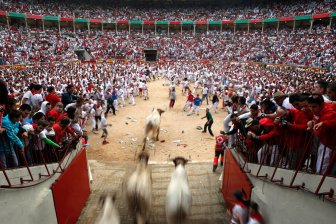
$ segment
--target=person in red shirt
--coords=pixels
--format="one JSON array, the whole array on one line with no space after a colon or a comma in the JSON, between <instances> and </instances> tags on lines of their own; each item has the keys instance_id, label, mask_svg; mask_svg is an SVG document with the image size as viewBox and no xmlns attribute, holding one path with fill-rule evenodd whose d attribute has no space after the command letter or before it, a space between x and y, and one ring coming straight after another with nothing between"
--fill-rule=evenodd
<instances>
[{"instance_id":1,"label":"person in red shirt","mask_svg":"<svg viewBox=\"0 0 336 224\"><path fill-rule=\"evenodd\" d=\"M215 150L215 154L213 166L213 172L215 172L218 166L218 160L220 156L220 165L223 166L223 163L224 151L227 147L228 141L228 137L226 136L225 135L224 131L220 131L220 135L216 136L215 141L216 139Z\"/></svg>"},{"instance_id":2,"label":"person in red shirt","mask_svg":"<svg viewBox=\"0 0 336 224\"><path fill-rule=\"evenodd\" d=\"M265 144L259 149L257 155L259 164L260 163L266 164L266 162L271 150L271 155L270 166L273 166L275 161L277 161L278 156L279 152L278 145L280 138L280 133L279 128L275 127L274 121L272 119L268 118L262 118L259 122L259 124L263 127L264 131L261 135L258 136L254 133L250 131L248 132L247 136L253 139L262 141L266 141L266 144Z\"/></svg>"},{"instance_id":3,"label":"person in red shirt","mask_svg":"<svg viewBox=\"0 0 336 224\"><path fill-rule=\"evenodd\" d=\"M185 105L183 111L186 111L188 108L191 109L193 103L194 97L194 96L190 90L189 89L188 97L187 95L187 100Z\"/></svg>"},{"instance_id":4,"label":"person in red shirt","mask_svg":"<svg viewBox=\"0 0 336 224\"><path fill-rule=\"evenodd\" d=\"M56 120L57 121L61 120L59 119L63 111L63 104L60 102L58 102L53 109L49 111L48 116L51 116L54 117Z\"/></svg>"},{"instance_id":5,"label":"person in red shirt","mask_svg":"<svg viewBox=\"0 0 336 224\"><path fill-rule=\"evenodd\" d=\"M336 150L336 140L335 136L336 130L336 112L329 104L325 103L322 94L312 94L307 100L311 110L313 112L314 116L313 120L307 122L308 130L312 130L319 140L319 144L317 153L316 172L320 174L324 174L327 170L329 165L332 153L332 150ZM334 164L331 164L330 172L336 170L335 162Z\"/></svg>"},{"instance_id":6,"label":"person in red shirt","mask_svg":"<svg viewBox=\"0 0 336 224\"><path fill-rule=\"evenodd\" d=\"M309 120L308 115L304 111L295 109L287 109L283 107L280 107L277 112L278 117L276 118L274 122L276 125L280 125L283 130L285 130L284 135L285 133L285 144L287 144L289 149L288 154L289 169L296 169L300 161L304 151L304 149L308 149L307 143L309 139L309 136L307 130L307 123Z\"/></svg>"},{"instance_id":7,"label":"person in red shirt","mask_svg":"<svg viewBox=\"0 0 336 224\"><path fill-rule=\"evenodd\" d=\"M329 84L327 88L327 96L329 97L330 101L329 103L331 107L335 110L336 110L336 82L332 82L334 83L329 83Z\"/></svg>"},{"instance_id":8,"label":"person in red shirt","mask_svg":"<svg viewBox=\"0 0 336 224\"><path fill-rule=\"evenodd\" d=\"M69 125L70 125L71 121L69 118L65 117L63 118L62 118L60 122L53 125L53 127L55 134L55 142L58 144L62 144L65 138L67 133L68 133L74 137L76 136L76 135Z\"/></svg>"},{"instance_id":9,"label":"person in red shirt","mask_svg":"<svg viewBox=\"0 0 336 224\"><path fill-rule=\"evenodd\" d=\"M60 97L56 95L55 91L55 87L51 86L50 87L49 86L47 90L48 94L46 96L46 101L48 101L51 105L52 108L54 108L56 104L56 103L61 102L61 98Z\"/></svg>"}]
</instances>

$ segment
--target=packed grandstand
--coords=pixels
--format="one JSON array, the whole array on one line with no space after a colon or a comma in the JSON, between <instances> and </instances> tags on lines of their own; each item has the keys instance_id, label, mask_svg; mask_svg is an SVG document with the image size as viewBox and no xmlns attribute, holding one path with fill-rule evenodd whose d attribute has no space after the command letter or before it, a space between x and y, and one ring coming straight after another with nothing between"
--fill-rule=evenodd
<instances>
[{"instance_id":1,"label":"packed grandstand","mask_svg":"<svg viewBox=\"0 0 336 224\"><path fill-rule=\"evenodd\" d=\"M71 147L72 142L82 138L85 145L90 143L90 135L106 125L106 117L110 109L115 114L129 103L135 106L138 98L150 94L148 82L159 79L172 90L176 88L188 89L192 95L191 108L198 90L202 92L202 100L209 97L212 102L211 112L228 113L222 129L230 140L228 146L237 148L248 162L327 176L336 176L335 146L336 114L336 0L285 2L259 5L205 8L200 7L172 8L135 8L128 6L105 7L91 4L70 4L54 1L12 1L0 2L0 89L1 113L0 170L59 161L66 155L68 149L55 152L54 148ZM156 49L158 57L156 62L147 62L144 49ZM90 54L91 60L79 61L76 51L83 49Z\"/></svg>"}]
</instances>

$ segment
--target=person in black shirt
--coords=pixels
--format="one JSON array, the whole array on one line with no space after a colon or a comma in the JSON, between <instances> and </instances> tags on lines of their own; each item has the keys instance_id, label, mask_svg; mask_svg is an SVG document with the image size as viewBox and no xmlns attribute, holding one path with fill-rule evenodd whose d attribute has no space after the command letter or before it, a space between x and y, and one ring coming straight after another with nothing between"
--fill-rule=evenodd
<instances>
[{"instance_id":1,"label":"person in black shirt","mask_svg":"<svg viewBox=\"0 0 336 224\"><path fill-rule=\"evenodd\" d=\"M219 99L216 92L215 93L213 96L212 101L212 110L213 108L216 114L217 112L217 108L219 103Z\"/></svg>"},{"instance_id":2,"label":"person in black shirt","mask_svg":"<svg viewBox=\"0 0 336 224\"><path fill-rule=\"evenodd\" d=\"M74 90L74 86L71 84L67 86L66 91L66 92L62 94L62 98L61 98L64 108L69 104L72 103L74 103L77 98L77 96L73 95Z\"/></svg>"},{"instance_id":3,"label":"person in black shirt","mask_svg":"<svg viewBox=\"0 0 336 224\"><path fill-rule=\"evenodd\" d=\"M207 127L209 132L212 137L214 136L212 132L211 127L213 123L213 119L211 114L209 110L209 108L207 108L206 111L206 116L202 117L202 119L207 118L207 122L205 123L203 133L207 133L206 132Z\"/></svg>"}]
</instances>

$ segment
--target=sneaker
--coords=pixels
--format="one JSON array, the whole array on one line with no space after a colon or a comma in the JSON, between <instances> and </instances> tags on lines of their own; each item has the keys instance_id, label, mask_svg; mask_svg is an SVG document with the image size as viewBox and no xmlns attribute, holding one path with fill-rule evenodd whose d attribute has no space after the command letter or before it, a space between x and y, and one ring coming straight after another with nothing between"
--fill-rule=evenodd
<instances>
[{"instance_id":1,"label":"sneaker","mask_svg":"<svg viewBox=\"0 0 336 224\"><path fill-rule=\"evenodd\" d=\"M102 144L105 145L110 143L107 141L103 141Z\"/></svg>"},{"instance_id":2,"label":"sneaker","mask_svg":"<svg viewBox=\"0 0 336 224\"><path fill-rule=\"evenodd\" d=\"M202 133L206 133L206 131L202 131Z\"/></svg>"},{"instance_id":3,"label":"sneaker","mask_svg":"<svg viewBox=\"0 0 336 224\"><path fill-rule=\"evenodd\" d=\"M217 166L219 165L213 165L213 170L211 171L216 172Z\"/></svg>"}]
</instances>

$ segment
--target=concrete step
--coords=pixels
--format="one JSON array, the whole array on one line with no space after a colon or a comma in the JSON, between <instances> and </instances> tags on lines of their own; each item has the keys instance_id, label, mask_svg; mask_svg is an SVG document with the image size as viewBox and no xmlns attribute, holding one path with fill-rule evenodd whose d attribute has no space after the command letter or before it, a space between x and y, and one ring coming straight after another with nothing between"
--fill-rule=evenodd
<instances>
[{"instance_id":1,"label":"concrete step","mask_svg":"<svg viewBox=\"0 0 336 224\"><path fill-rule=\"evenodd\" d=\"M225 206L220 189L222 183L218 180L221 173L212 173L212 164L208 162L203 163L191 163L186 165L190 188L192 193L192 210L187 222L191 224L224 223L229 223L229 219L226 215ZM121 223L126 224L135 222L129 213L123 190L123 183L127 175L132 172L135 166L133 162L105 162L89 161L93 176L93 182L91 187L92 191L86 206L83 210L78 223L82 224L87 223L93 223L100 212L96 205L100 195L106 190L111 190L117 193L116 205L119 211L121 218ZM170 176L174 169L173 163L152 163L150 166L152 170L153 186L153 197L151 214L150 219L150 224L162 224L166 223L165 208L165 200L167 188L170 180Z\"/></svg>"}]
</instances>

